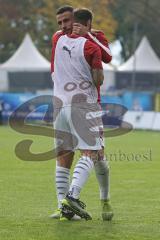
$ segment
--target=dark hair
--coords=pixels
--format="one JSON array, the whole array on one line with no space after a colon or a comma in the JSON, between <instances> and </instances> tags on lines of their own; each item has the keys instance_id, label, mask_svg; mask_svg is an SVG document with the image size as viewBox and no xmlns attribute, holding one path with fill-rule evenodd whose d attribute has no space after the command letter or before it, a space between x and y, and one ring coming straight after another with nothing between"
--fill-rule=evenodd
<instances>
[{"instance_id":1,"label":"dark hair","mask_svg":"<svg viewBox=\"0 0 160 240\"><path fill-rule=\"evenodd\" d=\"M61 14L68 11L72 13L74 9L72 8L74 7L67 5L65 5L61 7L56 11L56 15Z\"/></svg>"},{"instance_id":2,"label":"dark hair","mask_svg":"<svg viewBox=\"0 0 160 240\"><path fill-rule=\"evenodd\" d=\"M91 11L89 9L85 8L78 8L80 9L75 9L73 12L74 23L75 22L80 23L84 25L87 25L88 20L91 20L92 22L93 16L93 15Z\"/></svg>"}]
</instances>

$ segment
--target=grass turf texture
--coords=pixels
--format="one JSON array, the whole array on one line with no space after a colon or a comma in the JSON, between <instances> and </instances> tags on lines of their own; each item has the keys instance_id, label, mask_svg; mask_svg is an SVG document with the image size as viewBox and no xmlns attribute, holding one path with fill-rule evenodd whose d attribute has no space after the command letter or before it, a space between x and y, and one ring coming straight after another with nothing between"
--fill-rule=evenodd
<instances>
[{"instance_id":1,"label":"grass turf texture","mask_svg":"<svg viewBox=\"0 0 160 240\"><path fill-rule=\"evenodd\" d=\"M97 240L101 239L130 240L141 240L146 239L151 240L160 239L160 169L160 159L159 161L160 151L159 145L160 139L160 134L156 132L135 131L123 136L108 139L106 153L117 153L118 150L127 154L147 153L151 148L152 154L152 161L143 159L136 161L122 161L110 159L111 173L111 185L112 205L114 209L115 216L112 222L103 222L101 219L98 186L94 173L93 172L81 195L81 199L87 204L87 208L93 217L93 221L67 222L59 222L59 220L53 220L48 217L56 206L56 199L55 188L53 187L54 177L55 161L39 162L25 162L18 159L14 153L14 148L17 142L27 137L17 133L7 127L0 127L0 239L7 240L30 240L34 239L43 240L57 240L88 239ZM28 137L35 140L32 149L33 152L43 152L52 148L52 139L43 137Z\"/></svg>"}]
</instances>

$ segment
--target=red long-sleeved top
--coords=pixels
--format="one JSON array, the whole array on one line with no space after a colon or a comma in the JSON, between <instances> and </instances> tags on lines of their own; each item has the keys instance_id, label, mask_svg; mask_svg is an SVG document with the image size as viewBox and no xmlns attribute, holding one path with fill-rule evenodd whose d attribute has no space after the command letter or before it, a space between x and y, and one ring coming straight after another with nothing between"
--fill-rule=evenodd
<instances>
[{"instance_id":1,"label":"red long-sleeved top","mask_svg":"<svg viewBox=\"0 0 160 240\"><path fill-rule=\"evenodd\" d=\"M59 31L55 33L52 38L52 48L51 65L51 73L54 72L54 62L55 50L58 39L65 34L61 31ZM92 39L90 37L88 34L82 36L84 37L100 47L102 57L102 61L105 63L109 63L112 59L112 58L111 54L110 54L101 47ZM96 32L92 32L92 35L98 39L100 43L102 43L109 51L109 47L108 42L103 32L99 31L94 31ZM94 48L90 48L89 43L85 45L85 49L84 51L85 57L89 64L91 65L89 61L89 57L91 53L91 49L93 49ZM100 85L97 90L98 92L98 102L100 102ZM95 63L94 68L96 68L96 62L95 61L94 65ZM99 61L97 61L97 64L100 64L99 63ZM98 65L97 68L99 68L99 65Z\"/></svg>"}]
</instances>

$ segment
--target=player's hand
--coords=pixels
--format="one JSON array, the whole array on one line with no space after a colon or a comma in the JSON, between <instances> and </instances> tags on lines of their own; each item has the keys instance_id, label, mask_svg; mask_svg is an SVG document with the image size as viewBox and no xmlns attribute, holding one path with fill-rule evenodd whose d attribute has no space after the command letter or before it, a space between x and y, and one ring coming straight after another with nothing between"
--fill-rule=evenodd
<instances>
[{"instance_id":1,"label":"player's hand","mask_svg":"<svg viewBox=\"0 0 160 240\"><path fill-rule=\"evenodd\" d=\"M95 29L91 29L91 33L95 35L103 33L103 31Z\"/></svg>"},{"instance_id":2,"label":"player's hand","mask_svg":"<svg viewBox=\"0 0 160 240\"><path fill-rule=\"evenodd\" d=\"M73 34L79 35L83 35L87 34L88 30L87 26L85 26L79 23L74 23L73 26L73 31L72 29Z\"/></svg>"},{"instance_id":3,"label":"player's hand","mask_svg":"<svg viewBox=\"0 0 160 240\"><path fill-rule=\"evenodd\" d=\"M93 33L97 33L101 31L102 30L93 29L92 27L91 32Z\"/></svg>"}]
</instances>

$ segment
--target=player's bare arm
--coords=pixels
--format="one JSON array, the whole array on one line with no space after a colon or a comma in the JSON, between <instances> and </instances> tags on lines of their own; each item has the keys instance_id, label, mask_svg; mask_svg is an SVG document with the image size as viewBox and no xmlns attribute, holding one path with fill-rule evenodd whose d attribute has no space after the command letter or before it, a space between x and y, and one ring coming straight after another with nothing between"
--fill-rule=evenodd
<instances>
[{"instance_id":1,"label":"player's bare arm","mask_svg":"<svg viewBox=\"0 0 160 240\"><path fill-rule=\"evenodd\" d=\"M92 69L91 71L92 73L93 81L96 87L97 87L103 84L104 78L103 70L101 69Z\"/></svg>"}]
</instances>

